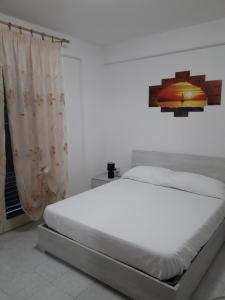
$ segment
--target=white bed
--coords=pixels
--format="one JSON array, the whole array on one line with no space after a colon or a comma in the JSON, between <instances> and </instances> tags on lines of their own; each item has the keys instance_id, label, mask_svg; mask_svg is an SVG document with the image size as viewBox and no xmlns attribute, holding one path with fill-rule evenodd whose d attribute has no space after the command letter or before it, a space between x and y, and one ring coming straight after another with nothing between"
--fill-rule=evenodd
<instances>
[{"instance_id":1,"label":"white bed","mask_svg":"<svg viewBox=\"0 0 225 300\"><path fill-rule=\"evenodd\" d=\"M201 195L198 194L199 186L191 179L193 187L197 194L175 189L124 178L52 205L47 208L44 215L45 224L39 226L38 245L40 249L56 256L136 300L188 300L225 240L225 201L208 195L215 192L208 184L201 184ZM209 157L193 155L166 153L137 150L133 151L132 166L141 166L145 165L165 167L178 171L202 174L222 181L224 187L225 177L225 158ZM182 186L183 182L175 179L175 183ZM176 280L167 280L177 275ZM205 191L208 196L204 195Z\"/></svg>"},{"instance_id":2,"label":"white bed","mask_svg":"<svg viewBox=\"0 0 225 300\"><path fill-rule=\"evenodd\" d=\"M201 248L209 239L212 234L222 221L225 216L225 201L220 199L195 194L183 191L127 179L121 179L111 183L70 198L56 204L51 205L45 210L44 219L47 226L68 237L90 248L101 252L113 258L123 262L161 280L169 279L180 274L189 267L192 260Z\"/></svg>"}]
</instances>

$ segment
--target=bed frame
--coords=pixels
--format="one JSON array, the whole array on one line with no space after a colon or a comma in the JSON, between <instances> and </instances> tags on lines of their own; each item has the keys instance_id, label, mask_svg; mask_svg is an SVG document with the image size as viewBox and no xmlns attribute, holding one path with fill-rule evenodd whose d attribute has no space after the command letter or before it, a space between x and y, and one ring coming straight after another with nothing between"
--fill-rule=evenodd
<instances>
[{"instance_id":1,"label":"bed frame","mask_svg":"<svg viewBox=\"0 0 225 300\"><path fill-rule=\"evenodd\" d=\"M192 262L189 268L180 278L175 287L152 277L147 274L127 265L97 251L91 249L73 240L58 233L44 225L40 225L38 229L38 245L41 250L49 253L57 257L92 276L115 289L136 300L188 300L197 286L225 240L225 219L207 243ZM210 157L193 155L180 154L135 150L132 156L132 166L145 165L168 167L174 170L183 171L187 171L205 175L225 181L225 158Z\"/></svg>"}]
</instances>

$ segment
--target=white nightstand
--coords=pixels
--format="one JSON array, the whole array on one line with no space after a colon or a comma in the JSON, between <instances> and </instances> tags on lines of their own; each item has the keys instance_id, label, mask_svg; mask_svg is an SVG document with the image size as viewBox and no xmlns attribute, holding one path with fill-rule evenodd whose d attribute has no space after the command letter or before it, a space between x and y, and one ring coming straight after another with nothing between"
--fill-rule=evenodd
<instances>
[{"instance_id":1,"label":"white nightstand","mask_svg":"<svg viewBox=\"0 0 225 300\"><path fill-rule=\"evenodd\" d=\"M112 179L108 178L108 173L106 173L108 172L97 175L96 176L92 178L92 188L94 188L105 184L119 179L122 177L118 177L116 176L113 178Z\"/></svg>"}]
</instances>

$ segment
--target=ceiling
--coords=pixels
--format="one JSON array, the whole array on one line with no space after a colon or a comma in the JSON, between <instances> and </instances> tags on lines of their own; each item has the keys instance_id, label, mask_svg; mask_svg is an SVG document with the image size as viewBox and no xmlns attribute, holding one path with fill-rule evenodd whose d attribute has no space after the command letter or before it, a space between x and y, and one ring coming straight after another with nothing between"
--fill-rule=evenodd
<instances>
[{"instance_id":1,"label":"ceiling","mask_svg":"<svg viewBox=\"0 0 225 300\"><path fill-rule=\"evenodd\" d=\"M160 33L181 27L185 27L218 19L225 17L225 0L0 0L0 12L70 35L100 45L107 45L120 42L126 40L156 33Z\"/></svg>"}]
</instances>

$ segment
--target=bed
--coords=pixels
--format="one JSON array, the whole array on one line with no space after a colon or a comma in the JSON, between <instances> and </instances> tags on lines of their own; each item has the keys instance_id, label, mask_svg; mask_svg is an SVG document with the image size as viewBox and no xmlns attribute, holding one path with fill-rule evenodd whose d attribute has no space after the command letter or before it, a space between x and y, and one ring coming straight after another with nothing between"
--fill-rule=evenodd
<instances>
[{"instance_id":1,"label":"bed","mask_svg":"<svg viewBox=\"0 0 225 300\"><path fill-rule=\"evenodd\" d=\"M39 247L84 271L134 299L169 300L184 300L189 298L221 246L225 239L225 201L220 199L197 194L160 185L155 185L125 177L121 179L68 199L50 206L46 209L44 217L46 224L39 226ZM186 171L209 176L225 182L225 159L178 154L143 151L138 150L133 152L132 167L145 165L167 167L176 171Z\"/></svg>"}]
</instances>

